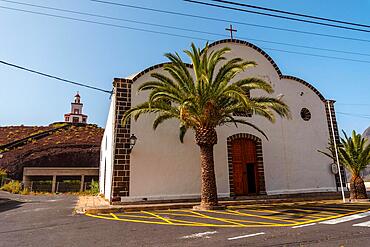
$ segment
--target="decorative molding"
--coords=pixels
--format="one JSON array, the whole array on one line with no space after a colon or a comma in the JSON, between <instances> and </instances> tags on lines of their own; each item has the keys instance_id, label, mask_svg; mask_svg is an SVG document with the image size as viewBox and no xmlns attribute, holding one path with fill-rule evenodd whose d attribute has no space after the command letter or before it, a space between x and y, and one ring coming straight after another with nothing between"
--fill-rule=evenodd
<instances>
[{"instance_id":1,"label":"decorative molding","mask_svg":"<svg viewBox=\"0 0 370 247\"><path fill-rule=\"evenodd\" d=\"M260 138L251 134L245 133L239 133L228 137L227 140L227 147L229 175L230 197L235 196L235 192L233 180L233 173L232 150L232 141L237 139L241 139L242 138L251 140L255 142L256 146L257 163L258 183L258 192L261 196L266 194L265 181L264 170L263 159L263 155L262 142Z\"/></svg>"}]
</instances>

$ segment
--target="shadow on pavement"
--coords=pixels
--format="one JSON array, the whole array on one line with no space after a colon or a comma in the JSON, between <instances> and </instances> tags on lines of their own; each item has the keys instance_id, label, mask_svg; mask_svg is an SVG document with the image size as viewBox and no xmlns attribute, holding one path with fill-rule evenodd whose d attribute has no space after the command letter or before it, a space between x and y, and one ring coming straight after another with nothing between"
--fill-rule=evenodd
<instances>
[{"instance_id":1,"label":"shadow on pavement","mask_svg":"<svg viewBox=\"0 0 370 247\"><path fill-rule=\"evenodd\" d=\"M24 203L18 201L7 199L1 199L0 197L0 213L10 210L12 210L21 207L21 205Z\"/></svg>"}]
</instances>

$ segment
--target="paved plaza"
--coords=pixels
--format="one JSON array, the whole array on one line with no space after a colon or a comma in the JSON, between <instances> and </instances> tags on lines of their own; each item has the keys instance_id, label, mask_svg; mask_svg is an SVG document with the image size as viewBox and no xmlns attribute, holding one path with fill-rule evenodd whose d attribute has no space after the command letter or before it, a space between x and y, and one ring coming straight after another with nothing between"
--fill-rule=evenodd
<instances>
[{"instance_id":1,"label":"paved plaza","mask_svg":"<svg viewBox=\"0 0 370 247\"><path fill-rule=\"evenodd\" d=\"M60 195L26 196L13 195L0 191L0 247L25 246L156 246L328 246L367 246L370 239L370 204L343 204L338 201L305 202L231 206L221 211L196 211L189 209L155 210L147 210L94 214L77 214L74 210L78 201L77 196Z\"/></svg>"}]
</instances>

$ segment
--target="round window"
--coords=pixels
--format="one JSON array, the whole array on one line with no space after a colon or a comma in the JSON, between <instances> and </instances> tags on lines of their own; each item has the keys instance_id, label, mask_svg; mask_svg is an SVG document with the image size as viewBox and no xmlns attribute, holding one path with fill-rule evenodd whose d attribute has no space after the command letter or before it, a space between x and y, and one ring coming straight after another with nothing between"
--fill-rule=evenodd
<instances>
[{"instance_id":1,"label":"round window","mask_svg":"<svg viewBox=\"0 0 370 247\"><path fill-rule=\"evenodd\" d=\"M302 108L301 113L300 113L303 120L305 121L309 121L311 119L311 115L310 111L306 108Z\"/></svg>"}]
</instances>

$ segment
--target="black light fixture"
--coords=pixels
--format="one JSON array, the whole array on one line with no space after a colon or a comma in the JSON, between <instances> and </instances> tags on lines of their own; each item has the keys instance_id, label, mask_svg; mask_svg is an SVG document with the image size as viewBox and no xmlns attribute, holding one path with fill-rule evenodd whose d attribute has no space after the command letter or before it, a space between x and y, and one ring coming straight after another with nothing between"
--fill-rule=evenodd
<instances>
[{"instance_id":1,"label":"black light fixture","mask_svg":"<svg viewBox=\"0 0 370 247\"><path fill-rule=\"evenodd\" d=\"M133 133L130 137L129 142L129 150L131 151L135 145L137 140L137 138Z\"/></svg>"}]
</instances>

